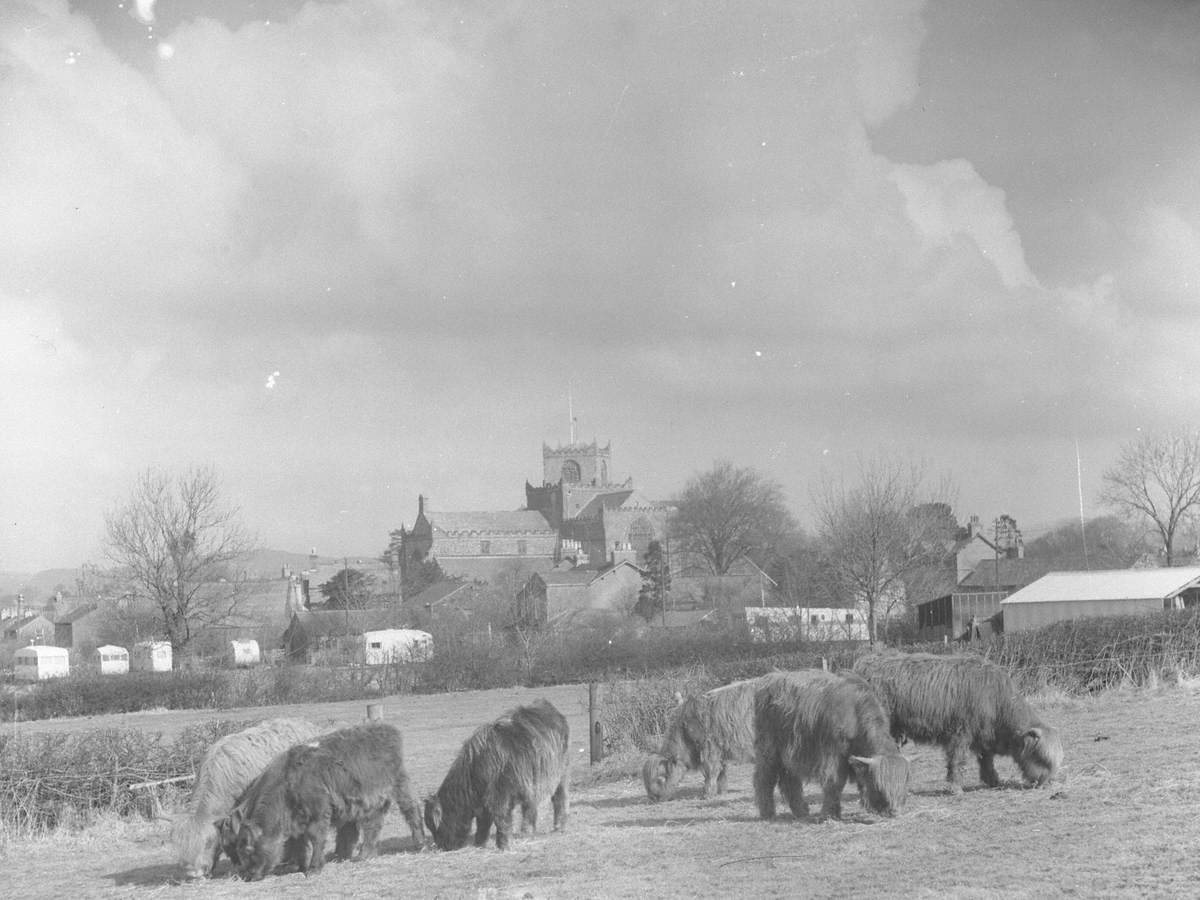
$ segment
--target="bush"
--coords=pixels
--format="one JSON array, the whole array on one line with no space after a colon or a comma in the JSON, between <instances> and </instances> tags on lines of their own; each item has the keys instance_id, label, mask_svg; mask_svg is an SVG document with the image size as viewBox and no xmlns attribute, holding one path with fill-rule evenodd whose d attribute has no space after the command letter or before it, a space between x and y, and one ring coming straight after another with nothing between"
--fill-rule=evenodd
<instances>
[{"instance_id":1,"label":"bush","mask_svg":"<svg viewBox=\"0 0 1200 900\"><path fill-rule=\"evenodd\" d=\"M126 816L150 808L147 794L131 791L130 785L193 774L207 749L219 737L247 727L246 721L222 720L190 726L169 743L160 734L131 729L99 729L83 732L51 734L12 734L0 736L0 828L7 838L27 836L62 826L87 826L101 810Z\"/></svg>"},{"instance_id":2,"label":"bush","mask_svg":"<svg viewBox=\"0 0 1200 900\"><path fill-rule=\"evenodd\" d=\"M635 751L647 753L658 751L677 703L676 692L685 698L711 689L723 683L704 666L697 666L664 673L661 677L612 682L605 686L599 720L603 730L606 753Z\"/></svg>"}]
</instances>

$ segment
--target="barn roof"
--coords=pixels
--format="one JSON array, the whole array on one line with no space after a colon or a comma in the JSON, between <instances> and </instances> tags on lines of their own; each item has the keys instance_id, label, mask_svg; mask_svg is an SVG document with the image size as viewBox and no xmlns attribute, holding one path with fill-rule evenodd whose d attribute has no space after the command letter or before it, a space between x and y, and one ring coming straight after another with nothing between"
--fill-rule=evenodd
<instances>
[{"instance_id":1,"label":"barn roof","mask_svg":"<svg viewBox=\"0 0 1200 900\"><path fill-rule=\"evenodd\" d=\"M994 590L1000 587L1020 587L1030 584L1047 573L1049 567L1043 560L1023 558L1012 559L1001 558L997 560L983 560L958 583L957 589Z\"/></svg>"},{"instance_id":2,"label":"barn roof","mask_svg":"<svg viewBox=\"0 0 1200 900\"><path fill-rule=\"evenodd\" d=\"M1174 567L1159 569L1128 569L1085 572L1052 572L1003 600L1002 606L1017 604L1074 601L1079 602L1109 600L1145 600L1172 597L1188 588L1200 585L1200 567Z\"/></svg>"}]
</instances>

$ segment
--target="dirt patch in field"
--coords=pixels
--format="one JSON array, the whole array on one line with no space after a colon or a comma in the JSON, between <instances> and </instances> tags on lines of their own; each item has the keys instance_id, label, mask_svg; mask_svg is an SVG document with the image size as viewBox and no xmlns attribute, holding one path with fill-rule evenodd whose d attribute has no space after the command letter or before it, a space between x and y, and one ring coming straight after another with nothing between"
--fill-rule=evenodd
<instances>
[{"instance_id":1,"label":"dirt patch in field","mask_svg":"<svg viewBox=\"0 0 1200 900\"><path fill-rule=\"evenodd\" d=\"M1190 689L1128 692L1052 704L1045 717L1063 729L1067 758L1062 780L1048 789L1026 790L1016 785L1016 768L1006 761L998 766L1006 787L945 794L940 753L924 747L914 752L914 793L901 817L883 821L860 812L853 791L846 792L846 819L830 823L798 822L785 815L770 823L756 819L748 765L733 769L728 794L706 801L689 775L679 798L660 804L647 803L637 778L595 784L584 776L574 790L568 831L517 838L510 853L471 848L453 853L413 852L401 817L389 817L381 857L361 863L331 864L318 876L283 875L252 885L221 877L197 884L177 884L165 823L110 823L82 833L10 846L3 864L8 897L152 897L469 898L473 899L743 896L834 897L1174 897L1193 894L1200 875L1195 847L1200 839L1200 754L1195 753L1200 694ZM397 699L384 715L404 728L415 782L422 792L436 786L463 735L512 704L545 694L569 715L580 750L586 737L585 687ZM306 708L309 718L342 722L360 720L363 705L327 713L345 704ZM260 711L237 711L230 717L257 717Z\"/></svg>"}]
</instances>

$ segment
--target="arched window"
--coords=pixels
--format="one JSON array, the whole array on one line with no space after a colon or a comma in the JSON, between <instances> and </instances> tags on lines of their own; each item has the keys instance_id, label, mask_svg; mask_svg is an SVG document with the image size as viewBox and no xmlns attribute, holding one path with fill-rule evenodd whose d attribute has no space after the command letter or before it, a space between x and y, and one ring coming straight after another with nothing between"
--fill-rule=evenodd
<instances>
[{"instance_id":1,"label":"arched window","mask_svg":"<svg viewBox=\"0 0 1200 900\"><path fill-rule=\"evenodd\" d=\"M602 460L601 462L600 479L600 483L605 486L609 483L607 462Z\"/></svg>"},{"instance_id":2,"label":"arched window","mask_svg":"<svg viewBox=\"0 0 1200 900\"><path fill-rule=\"evenodd\" d=\"M563 463L561 471L562 475L562 481L568 483L578 483L581 479L581 469L577 461L572 460L568 460Z\"/></svg>"}]
</instances>

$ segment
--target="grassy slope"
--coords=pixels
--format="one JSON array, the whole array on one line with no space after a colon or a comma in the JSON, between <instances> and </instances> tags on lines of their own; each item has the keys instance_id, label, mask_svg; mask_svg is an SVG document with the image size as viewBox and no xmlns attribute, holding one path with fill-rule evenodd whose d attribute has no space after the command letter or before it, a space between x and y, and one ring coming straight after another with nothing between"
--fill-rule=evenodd
<instances>
[{"instance_id":1,"label":"grassy slope","mask_svg":"<svg viewBox=\"0 0 1200 900\"><path fill-rule=\"evenodd\" d=\"M749 784L750 766L734 770L730 793L710 802L699 796L696 778L688 777L680 800L648 805L635 778L592 784L585 766L579 766L569 831L521 839L507 855L493 849L413 853L400 817L389 817L381 858L358 864L332 864L316 879L287 874L254 885L221 878L203 884L175 885L165 823L116 824L11 848L3 865L12 897L465 897L469 898L778 896L839 897L1185 896L1200 882L1200 860L1193 851L1200 836L1200 756L1194 748L1200 693L1187 689L1108 694L1091 700L1066 701L1043 711L1065 731L1067 762L1063 781L1049 790L970 790L955 798L943 793L940 754L927 748L916 751L914 794L901 818L877 822L859 813L848 792L847 821L819 825L795 822L785 815L772 824L757 821ZM586 733L585 688L557 688L539 692L511 691L400 699L385 714L405 730L414 782L421 792L434 788L463 734L475 724L521 699L546 693L571 717L578 750ZM361 714L361 704L335 704L310 713L321 720L351 721ZM1015 779L1015 769L1004 763L1000 775Z\"/></svg>"}]
</instances>

